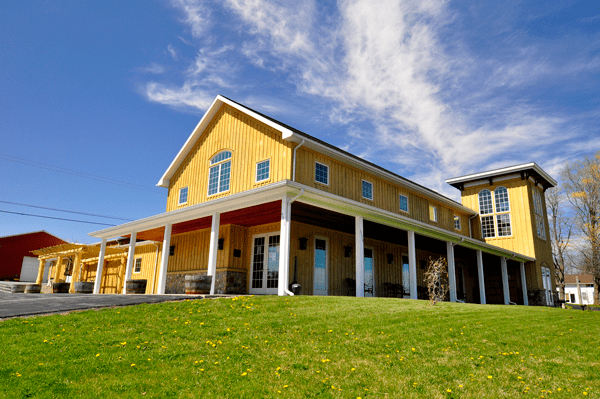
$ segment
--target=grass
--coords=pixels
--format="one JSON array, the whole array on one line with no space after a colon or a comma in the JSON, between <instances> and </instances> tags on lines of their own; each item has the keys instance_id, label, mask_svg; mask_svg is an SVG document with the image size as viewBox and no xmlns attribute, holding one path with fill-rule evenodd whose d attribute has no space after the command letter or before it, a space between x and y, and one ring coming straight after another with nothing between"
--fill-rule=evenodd
<instances>
[{"instance_id":1,"label":"grass","mask_svg":"<svg viewBox=\"0 0 600 399\"><path fill-rule=\"evenodd\" d=\"M600 397L600 312L514 306L489 306L442 303L431 306L424 301L330 297L273 297L269 296L177 302L80 312L68 314L0 321L0 397L14 398L29 397L65 398L69 397L244 398L481 398L545 397L549 398Z\"/></svg>"}]
</instances>

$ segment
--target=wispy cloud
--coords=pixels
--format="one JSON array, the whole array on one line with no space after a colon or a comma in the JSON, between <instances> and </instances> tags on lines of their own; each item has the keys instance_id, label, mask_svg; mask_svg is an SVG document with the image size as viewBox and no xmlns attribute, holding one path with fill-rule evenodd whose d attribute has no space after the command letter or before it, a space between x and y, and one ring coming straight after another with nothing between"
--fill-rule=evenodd
<instances>
[{"instance_id":1,"label":"wispy cloud","mask_svg":"<svg viewBox=\"0 0 600 399\"><path fill-rule=\"evenodd\" d=\"M154 74L161 74L165 72L165 67L162 65L153 62L149 65L139 69L143 72Z\"/></svg>"},{"instance_id":2,"label":"wispy cloud","mask_svg":"<svg viewBox=\"0 0 600 399\"><path fill-rule=\"evenodd\" d=\"M182 74L181 85L149 82L144 91L149 100L179 107L196 107L203 111L220 89L226 88L243 98L266 97L260 89L265 83L265 77L292 85L302 97L324 106L330 124L345 124L348 132L343 140L337 137L340 146L440 191L449 192L441 182L445 178L514 163L535 161L552 169L568 155L569 147L563 144L585 139L585 129L564 129L571 118L553 109L542 109L521 91L577 69L589 70L598 65L598 59L582 53L578 60L561 65L531 44L521 43L518 32L507 35L505 23L494 26L507 49L500 54L474 51L452 24L461 15L444 0L432 0L415 2L351 0L341 0L333 7L312 1L294 2L258 0L226 0L219 4L198 0L173 0L173 4L183 12L182 20L190 30L197 52ZM210 30L216 23L210 18L218 12L227 15L227 28L219 25L219 35ZM504 13L502 18L510 18L510 13ZM322 132L310 131L318 137Z\"/></svg>"}]
</instances>

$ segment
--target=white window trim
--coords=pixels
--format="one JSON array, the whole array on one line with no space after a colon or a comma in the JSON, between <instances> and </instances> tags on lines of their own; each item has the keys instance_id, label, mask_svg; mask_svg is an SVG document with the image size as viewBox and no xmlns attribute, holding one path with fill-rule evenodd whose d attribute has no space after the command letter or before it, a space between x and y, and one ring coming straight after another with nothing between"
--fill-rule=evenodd
<instances>
[{"instance_id":1,"label":"white window trim","mask_svg":"<svg viewBox=\"0 0 600 399\"><path fill-rule=\"evenodd\" d=\"M409 213L410 209L409 201L409 197L408 196L403 194L399 194L399 209L400 211L405 213ZM404 197L406 198L407 210L404 210L400 208L400 202L401 204L400 197Z\"/></svg>"},{"instance_id":2,"label":"white window trim","mask_svg":"<svg viewBox=\"0 0 600 399\"><path fill-rule=\"evenodd\" d=\"M437 223L439 218L438 217L438 210L436 205L429 204L428 211L429 209L429 221ZM433 207L433 214L434 218L432 220L431 215L431 210Z\"/></svg>"},{"instance_id":3,"label":"white window trim","mask_svg":"<svg viewBox=\"0 0 600 399\"><path fill-rule=\"evenodd\" d=\"M330 186L330 172L329 174L330 169L329 165L327 165L317 161L315 161L314 175L314 179L316 183L321 184L326 186ZM323 166L327 168L327 183L324 183L316 180L316 166L317 164Z\"/></svg>"},{"instance_id":4,"label":"white window trim","mask_svg":"<svg viewBox=\"0 0 600 399\"><path fill-rule=\"evenodd\" d=\"M368 199L366 200L374 201L374 186L372 182L362 179L361 186L361 195L363 199ZM371 185L371 192L372 198L365 197L363 194L364 194L363 189L363 184L366 183L367 183Z\"/></svg>"},{"instance_id":5,"label":"white window trim","mask_svg":"<svg viewBox=\"0 0 600 399\"><path fill-rule=\"evenodd\" d=\"M510 195L508 188L504 186L498 186L493 189L492 194L492 200L494 220L494 225L496 230L494 238L500 238L500 239L512 237L513 235L513 227L511 214ZM506 191L507 198L509 209L509 211L497 212L496 205L496 190L501 187L507 190ZM498 226L498 215L509 214L509 220L511 231L511 235L506 235L500 236L500 232Z\"/></svg>"},{"instance_id":6,"label":"white window trim","mask_svg":"<svg viewBox=\"0 0 600 399\"><path fill-rule=\"evenodd\" d=\"M207 197L218 195L229 192L231 189L232 172L232 168L233 162L232 163L233 155L233 151L227 150L219 151L219 152L211 157L209 161L207 181ZM225 162L230 162L229 188L223 191L219 191L220 183L221 171L221 167ZM210 170L214 167L219 167L219 176L217 188L217 192L211 194L209 193L210 189ZM231 157L218 162L219 163L212 164L211 161L214 157L225 151L231 152Z\"/></svg>"},{"instance_id":7,"label":"white window trim","mask_svg":"<svg viewBox=\"0 0 600 399\"><path fill-rule=\"evenodd\" d=\"M187 204L189 196L189 186L185 186L185 187L180 188L178 192L178 205L183 205ZM187 189L186 196L186 200L185 202L181 202L181 194L184 189Z\"/></svg>"},{"instance_id":8,"label":"white window trim","mask_svg":"<svg viewBox=\"0 0 600 399\"><path fill-rule=\"evenodd\" d=\"M133 273L136 274L140 274L142 270L142 257L135 257L134 260ZM137 261L139 260L140 262L140 270L138 271L136 271Z\"/></svg>"},{"instance_id":9,"label":"white window trim","mask_svg":"<svg viewBox=\"0 0 600 399\"><path fill-rule=\"evenodd\" d=\"M266 159L256 162L255 173L255 183L258 183L270 180L271 176L270 175L271 168L270 170L270 158ZM264 162L268 162L269 167L268 165L269 170L268 175L266 178L259 180L257 180L258 174L258 168L259 164L264 163Z\"/></svg>"},{"instance_id":10,"label":"white window trim","mask_svg":"<svg viewBox=\"0 0 600 399\"><path fill-rule=\"evenodd\" d=\"M458 215L454 215L454 226L455 230L461 231L462 229L461 217ZM458 219L458 227L456 226L456 222Z\"/></svg>"}]
</instances>

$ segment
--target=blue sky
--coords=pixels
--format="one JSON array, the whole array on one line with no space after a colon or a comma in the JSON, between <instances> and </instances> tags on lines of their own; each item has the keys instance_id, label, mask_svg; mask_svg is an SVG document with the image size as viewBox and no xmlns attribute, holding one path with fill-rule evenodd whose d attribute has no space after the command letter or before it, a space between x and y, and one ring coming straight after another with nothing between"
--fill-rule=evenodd
<instances>
[{"instance_id":1,"label":"blue sky","mask_svg":"<svg viewBox=\"0 0 600 399\"><path fill-rule=\"evenodd\" d=\"M19 203L134 220L165 211L167 189L154 187L215 96L219 93L458 200L459 192L444 183L445 178L534 161L556 178L565 163L600 150L600 5L595 2L516 2L380 1L299 2L252 0L197 1L191 0L85 2L67 0L2 2L0 11L0 211L24 213L113 224L123 220L73 214L6 203ZM18 215L0 212L0 236L44 229L69 241L94 242L87 234L104 226Z\"/></svg>"}]
</instances>

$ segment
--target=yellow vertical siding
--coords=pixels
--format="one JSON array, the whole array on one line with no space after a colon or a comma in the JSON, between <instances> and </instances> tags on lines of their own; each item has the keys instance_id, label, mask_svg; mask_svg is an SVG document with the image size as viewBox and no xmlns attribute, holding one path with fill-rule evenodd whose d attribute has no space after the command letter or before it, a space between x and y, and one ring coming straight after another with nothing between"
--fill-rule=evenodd
<instances>
[{"instance_id":1,"label":"yellow vertical siding","mask_svg":"<svg viewBox=\"0 0 600 399\"><path fill-rule=\"evenodd\" d=\"M225 104L224 103L175 174L170 180L167 204L167 211L244 191L267 184L291 178L291 153L292 143L283 140L281 133ZM208 197L208 182L209 164L211 157L223 150L232 151L230 189L226 192ZM270 179L255 184L256 163L270 158ZM184 205L178 205L179 189L188 186L188 202Z\"/></svg>"},{"instance_id":2,"label":"yellow vertical siding","mask_svg":"<svg viewBox=\"0 0 600 399\"><path fill-rule=\"evenodd\" d=\"M345 164L306 148L301 148L297 151L296 174L296 180L300 183L337 195L408 217L454 232L458 232L468 236L468 215L418 195L405 188ZM329 166L329 184L326 185L315 181L315 161ZM373 185L373 201L362 197L362 180L370 181ZM408 214L399 210L399 194L408 196L409 208ZM429 204L438 207L438 222L432 222L429 217ZM461 216L461 230L457 231L454 227L454 215Z\"/></svg>"}]
</instances>

